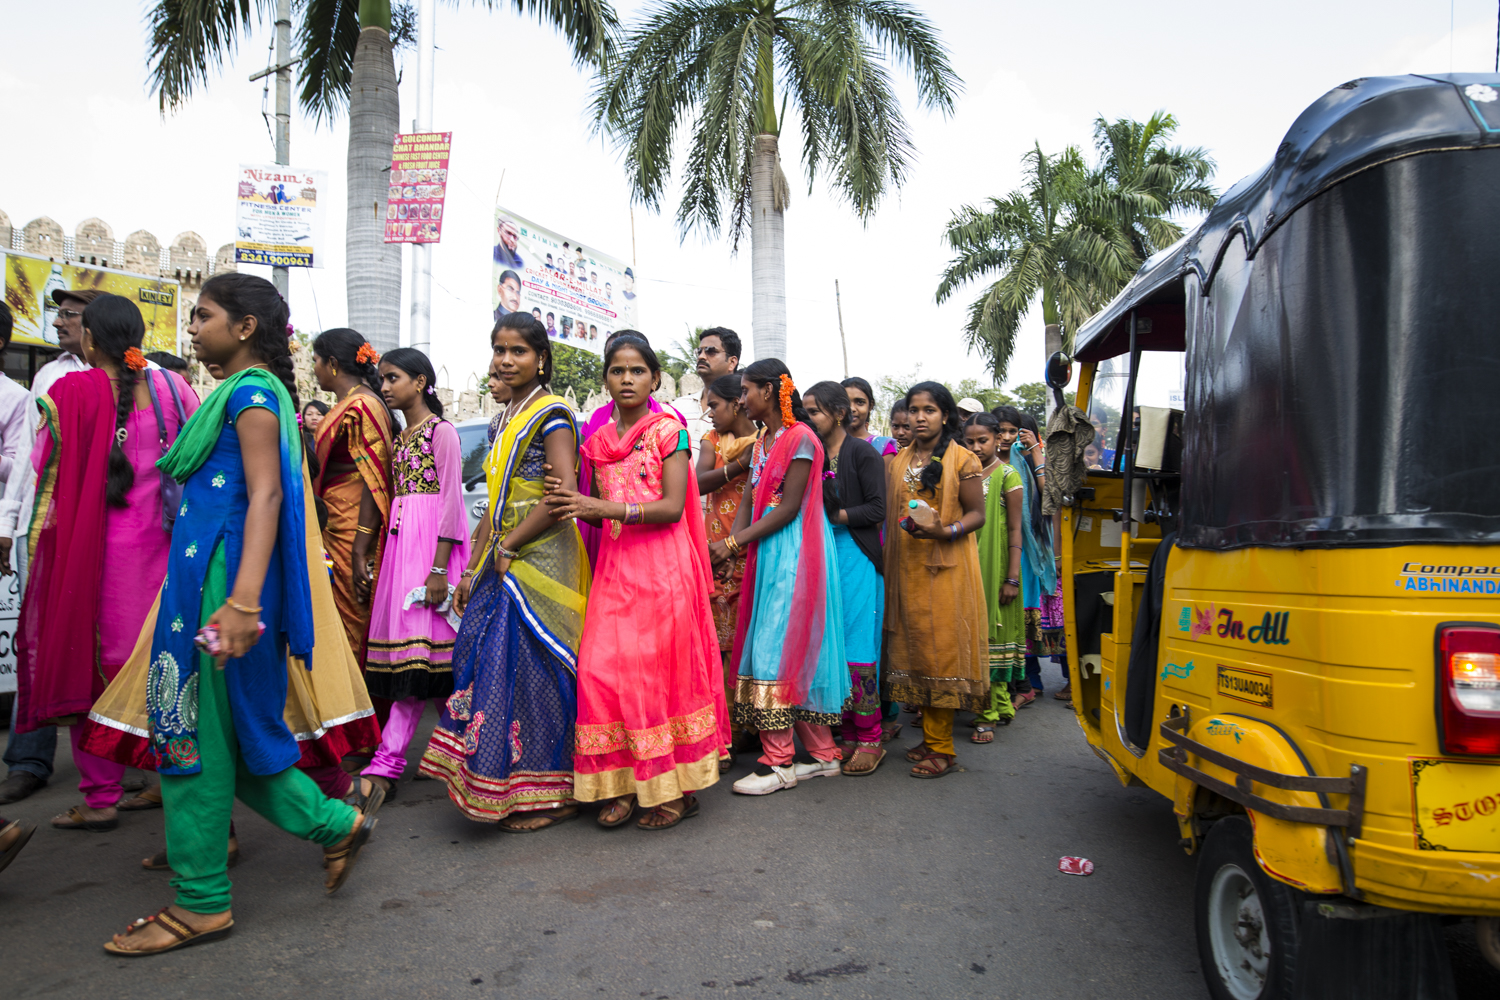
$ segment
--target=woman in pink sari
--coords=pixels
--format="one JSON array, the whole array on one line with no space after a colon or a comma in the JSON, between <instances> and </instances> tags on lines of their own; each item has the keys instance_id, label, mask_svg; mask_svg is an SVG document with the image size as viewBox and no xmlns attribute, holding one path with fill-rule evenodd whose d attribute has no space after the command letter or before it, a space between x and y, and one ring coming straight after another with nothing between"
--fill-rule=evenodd
<instances>
[{"instance_id":1,"label":"woman in pink sari","mask_svg":"<svg viewBox=\"0 0 1500 1000\"><path fill-rule=\"evenodd\" d=\"M32 458L38 475L37 506L29 540L32 563L18 629L18 730L24 732L55 723L70 724L84 805L52 819L56 828L101 831L115 828L124 766L82 750L80 742L89 708L128 659L165 578L170 532L161 477L154 465L199 403L191 388L174 372L148 368L140 349L145 331L140 310L126 298L104 293L83 310L83 352L92 369L64 376L38 402L42 417Z\"/></svg>"},{"instance_id":2,"label":"woman in pink sari","mask_svg":"<svg viewBox=\"0 0 1500 1000\"><path fill-rule=\"evenodd\" d=\"M660 373L658 358L643 338L618 334L605 354L605 382L614 400L616 419L599 428L583 447L594 471L594 497L553 486L547 499L556 513L603 525L578 660L578 706L574 753L574 795L581 801L613 800L599 814L600 826L615 827L629 821L637 803L649 810L637 824L641 829L664 830L697 813L699 804L691 793L715 783L729 734L716 634L707 597L711 587L707 548L685 426L670 414L648 410L649 394Z\"/></svg>"}]
</instances>

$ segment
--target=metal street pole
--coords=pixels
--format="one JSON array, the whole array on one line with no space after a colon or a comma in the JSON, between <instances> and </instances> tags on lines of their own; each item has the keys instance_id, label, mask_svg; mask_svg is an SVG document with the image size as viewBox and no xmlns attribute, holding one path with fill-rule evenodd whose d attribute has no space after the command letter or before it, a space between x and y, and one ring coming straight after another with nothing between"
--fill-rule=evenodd
<instances>
[{"instance_id":1,"label":"metal street pole","mask_svg":"<svg viewBox=\"0 0 1500 1000\"><path fill-rule=\"evenodd\" d=\"M424 132L432 129L434 41L434 0L419 0L417 20L417 50L418 60L415 132ZM431 273L432 249L430 244L418 243L412 245L412 262L410 346L430 355L431 339L430 327L431 309Z\"/></svg>"},{"instance_id":2,"label":"metal street pole","mask_svg":"<svg viewBox=\"0 0 1500 1000\"><path fill-rule=\"evenodd\" d=\"M291 31L291 0L278 0L275 28L276 32L276 164L289 165L291 87L290 39ZM283 299L289 299L289 269L285 267L273 267L272 281Z\"/></svg>"}]
</instances>

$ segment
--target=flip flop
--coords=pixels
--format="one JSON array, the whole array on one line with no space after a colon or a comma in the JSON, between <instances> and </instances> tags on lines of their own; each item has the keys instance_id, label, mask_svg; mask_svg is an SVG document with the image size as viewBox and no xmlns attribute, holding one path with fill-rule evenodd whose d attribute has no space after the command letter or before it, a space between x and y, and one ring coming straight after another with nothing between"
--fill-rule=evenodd
<instances>
[{"instance_id":1,"label":"flip flop","mask_svg":"<svg viewBox=\"0 0 1500 1000\"><path fill-rule=\"evenodd\" d=\"M332 884L325 884L326 895L332 895L344 884L354 868L361 850L368 842L378 821L367 817L353 833L351 843L345 848L324 852L324 857L327 862L344 859L345 863L342 869L334 878Z\"/></svg>"},{"instance_id":2,"label":"flip flop","mask_svg":"<svg viewBox=\"0 0 1500 1000\"><path fill-rule=\"evenodd\" d=\"M875 764L867 770L863 770L851 771L846 764L842 771L845 776L856 777L868 776L876 771L887 756L887 751L880 749L876 752L876 757Z\"/></svg>"},{"instance_id":3,"label":"flip flop","mask_svg":"<svg viewBox=\"0 0 1500 1000\"><path fill-rule=\"evenodd\" d=\"M988 744L994 742L995 726L988 724L982 724L975 727L975 731L970 738L970 742L976 744Z\"/></svg>"},{"instance_id":4,"label":"flip flop","mask_svg":"<svg viewBox=\"0 0 1500 1000\"><path fill-rule=\"evenodd\" d=\"M141 811L162 808L163 802L159 786L142 790L137 796L123 800L117 804L116 808L122 811Z\"/></svg>"},{"instance_id":5,"label":"flip flop","mask_svg":"<svg viewBox=\"0 0 1500 1000\"><path fill-rule=\"evenodd\" d=\"M111 941L104 944L104 949L113 954L128 957L142 957L159 954L178 948L220 940L228 936L235 924L232 919L224 926L199 933L167 912L170 907L164 907L156 915L140 918L128 926L125 932L126 937L154 923L164 928L175 938L171 943L155 948L146 950L121 948Z\"/></svg>"},{"instance_id":6,"label":"flip flop","mask_svg":"<svg viewBox=\"0 0 1500 1000\"><path fill-rule=\"evenodd\" d=\"M89 820L85 818L78 807L74 805L66 815L67 821L62 823L55 822L51 824L55 829L64 830L84 830L90 832L107 832L115 830L119 824L118 818L105 820Z\"/></svg>"},{"instance_id":7,"label":"flip flop","mask_svg":"<svg viewBox=\"0 0 1500 1000\"><path fill-rule=\"evenodd\" d=\"M498 824L500 829L504 832L514 834L530 834L552 828L560 823L579 818L580 813L575 805L571 813L564 815L547 814L544 818L551 820L546 825L530 829L507 826L503 821Z\"/></svg>"},{"instance_id":8,"label":"flip flop","mask_svg":"<svg viewBox=\"0 0 1500 1000\"><path fill-rule=\"evenodd\" d=\"M627 796L630 800L629 807L620 819L608 822L602 819L603 813L618 803L620 798L624 798L625 796L615 798L611 800L611 805L601 811L598 825L604 828L616 828L625 824L634 816L637 805L636 795ZM519 832L535 832L533 831L515 831Z\"/></svg>"},{"instance_id":9,"label":"flip flop","mask_svg":"<svg viewBox=\"0 0 1500 1000\"><path fill-rule=\"evenodd\" d=\"M646 825L646 820L659 812L673 818L674 814L663 806L652 807L636 824L638 829L649 831L658 831L668 829L679 824L684 820L698 815L700 810L698 801L695 796L684 795L684 812L675 815L670 823L651 825Z\"/></svg>"},{"instance_id":10,"label":"flip flop","mask_svg":"<svg viewBox=\"0 0 1500 1000\"><path fill-rule=\"evenodd\" d=\"M4 870L19 854L29 841L36 828L34 824L24 823L20 821L13 821L0 829L0 835L13 829L20 829L16 841L0 856L0 871Z\"/></svg>"}]
</instances>

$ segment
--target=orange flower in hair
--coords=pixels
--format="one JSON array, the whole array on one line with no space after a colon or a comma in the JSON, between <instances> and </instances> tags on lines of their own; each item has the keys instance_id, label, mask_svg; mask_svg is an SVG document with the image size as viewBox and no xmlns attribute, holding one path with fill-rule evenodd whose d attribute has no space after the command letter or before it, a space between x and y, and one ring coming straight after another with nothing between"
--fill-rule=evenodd
<instances>
[{"instance_id":1,"label":"orange flower in hair","mask_svg":"<svg viewBox=\"0 0 1500 1000\"><path fill-rule=\"evenodd\" d=\"M792 402L795 389L792 379L789 375L783 374L780 378L779 398L780 402L780 410L783 426L789 427L797 421L793 413Z\"/></svg>"},{"instance_id":2,"label":"orange flower in hair","mask_svg":"<svg viewBox=\"0 0 1500 1000\"><path fill-rule=\"evenodd\" d=\"M140 371L147 368L148 363L145 357L138 348L131 346L125 350L123 358L124 364L130 369L134 371Z\"/></svg>"},{"instance_id":3,"label":"orange flower in hair","mask_svg":"<svg viewBox=\"0 0 1500 1000\"><path fill-rule=\"evenodd\" d=\"M379 364L381 355L366 341L359 348L356 354L356 361L361 364Z\"/></svg>"}]
</instances>

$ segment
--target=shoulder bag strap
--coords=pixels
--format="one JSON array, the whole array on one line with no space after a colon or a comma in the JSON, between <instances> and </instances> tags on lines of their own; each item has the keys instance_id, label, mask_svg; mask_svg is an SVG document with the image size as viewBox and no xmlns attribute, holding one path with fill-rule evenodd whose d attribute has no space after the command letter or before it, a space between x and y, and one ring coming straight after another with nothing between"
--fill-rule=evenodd
<instances>
[{"instance_id":1,"label":"shoulder bag strap","mask_svg":"<svg viewBox=\"0 0 1500 1000\"><path fill-rule=\"evenodd\" d=\"M159 398L151 370L147 369L145 373L145 380L153 407L162 453L165 454L168 449L167 431ZM180 412L180 400L178 404Z\"/></svg>"}]
</instances>

